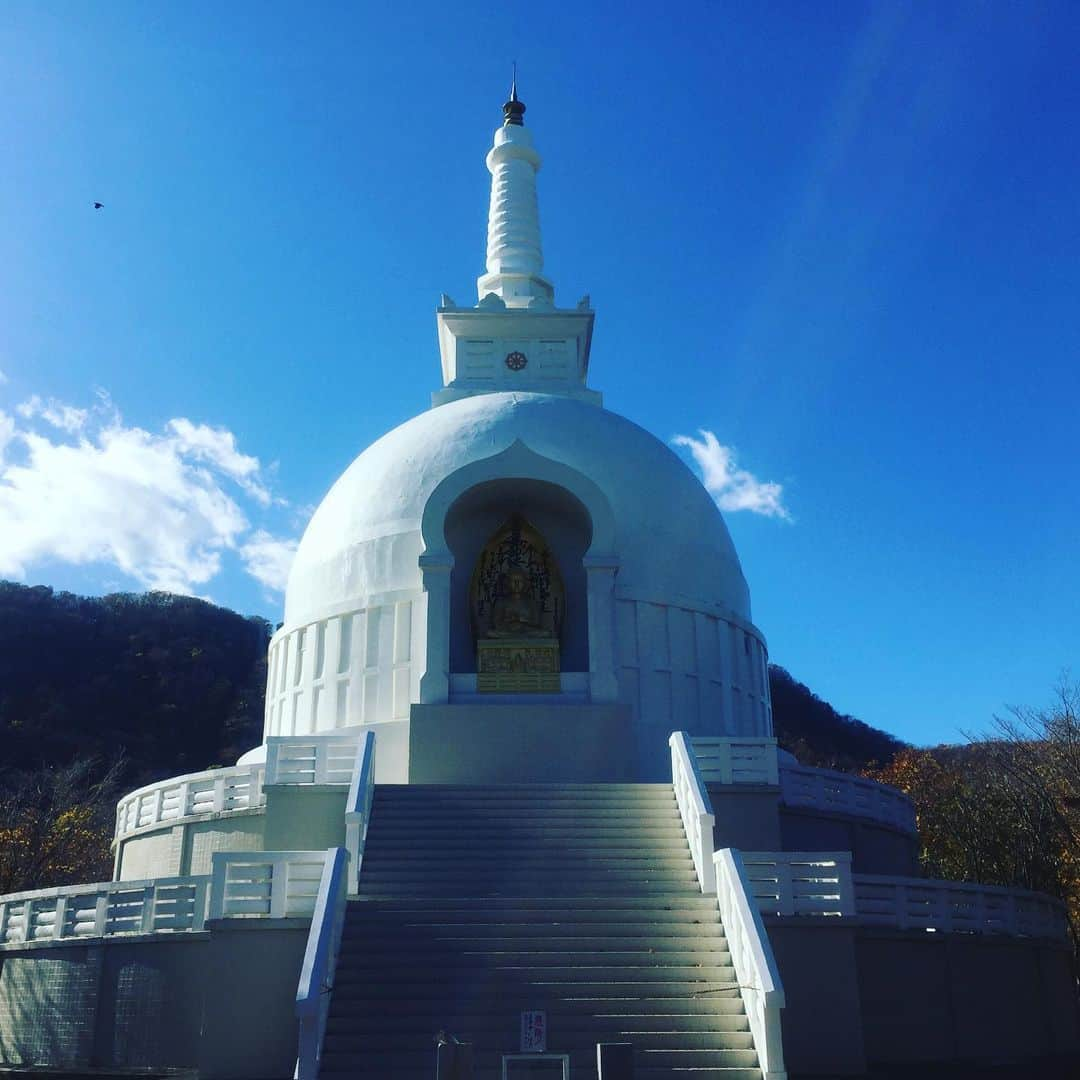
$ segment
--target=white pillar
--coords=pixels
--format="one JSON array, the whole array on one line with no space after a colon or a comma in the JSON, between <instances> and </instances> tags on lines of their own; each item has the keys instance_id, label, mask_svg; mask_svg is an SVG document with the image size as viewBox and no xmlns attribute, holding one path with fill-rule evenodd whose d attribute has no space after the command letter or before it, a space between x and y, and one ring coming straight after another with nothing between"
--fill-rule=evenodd
<instances>
[{"instance_id":1,"label":"white pillar","mask_svg":"<svg viewBox=\"0 0 1080 1080\"><path fill-rule=\"evenodd\" d=\"M618 559L612 556L586 556L583 561L587 579L590 701L598 703L616 701L618 689L615 668L616 661L615 644L615 580L619 565Z\"/></svg>"},{"instance_id":2,"label":"white pillar","mask_svg":"<svg viewBox=\"0 0 1080 1080\"><path fill-rule=\"evenodd\" d=\"M449 699L449 662L451 595L451 576L454 564L453 556L449 552L422 554L419 561L426 600L427 615L426 666L420 681L419 701L424 704L447 703Z\"/></svg>"}]
</instances>

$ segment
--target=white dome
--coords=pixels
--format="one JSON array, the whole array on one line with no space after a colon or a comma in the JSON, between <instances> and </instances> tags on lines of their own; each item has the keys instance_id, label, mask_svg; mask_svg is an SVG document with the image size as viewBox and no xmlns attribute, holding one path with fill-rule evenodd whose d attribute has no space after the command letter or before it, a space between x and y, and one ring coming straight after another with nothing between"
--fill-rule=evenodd
<instances>
[{"instance_id":1,"label":"white dome","mask_svg":"<svg viewBox=\"0 0 1080 1080\"><path fill-rule=\"evenodd\" d=\"M314 515L299 546L289 578L285 610L286 626L294 626L363 606L370 598L418 588L422 576L417 562L426 545L421 533L425 508L438 485L459 470L502 453L519 443L534 455L580 474L598 488L611 510L612 554L619 563L618 583L660 603L687 603L750 620L749 594L735 550L718 509L693 473L663 442L618 414L567 397L535 393L505 392L466 397L427 411L389 432L361 454L333 486Z\"/></svg>"}]
</instances>

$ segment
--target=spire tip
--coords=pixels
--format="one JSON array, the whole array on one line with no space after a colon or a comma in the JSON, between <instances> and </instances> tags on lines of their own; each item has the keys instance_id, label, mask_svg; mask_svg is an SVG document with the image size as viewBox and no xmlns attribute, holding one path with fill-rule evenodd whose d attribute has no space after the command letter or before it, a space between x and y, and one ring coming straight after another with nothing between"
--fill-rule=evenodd
<instances>
[{"instance_id":1,"label":"spire tip","mask_svg":"<svg viewBox=\"0 0 1080 1080\"><path fill-rule=\"evenodd\" d=\"M504 126L514 125L523 127L523 115L526 110L525 105L518 99L516 83L516 59L513 66L512 84L507 102L503 105L504 121Z\"/></svg>"}]
</instances>

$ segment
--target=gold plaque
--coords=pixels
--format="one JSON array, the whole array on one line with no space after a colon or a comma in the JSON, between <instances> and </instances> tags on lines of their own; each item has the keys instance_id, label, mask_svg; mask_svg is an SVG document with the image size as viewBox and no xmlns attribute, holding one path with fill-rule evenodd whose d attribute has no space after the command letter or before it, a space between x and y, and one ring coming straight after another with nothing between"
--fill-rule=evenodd
<instances>
[{"instance_id":1,"label":"gold plaque","mask_svg":"<svg viewBox=\"0 0 1080 1080\"><path fill-rule=\"evenodd\" d=\"M477 642L477 688L479 692L506 693L558 693L561 689L559 661L559 646L556 640L531 638L513 639L499 639L481 640Z\"/></svg>"}]
</instances>

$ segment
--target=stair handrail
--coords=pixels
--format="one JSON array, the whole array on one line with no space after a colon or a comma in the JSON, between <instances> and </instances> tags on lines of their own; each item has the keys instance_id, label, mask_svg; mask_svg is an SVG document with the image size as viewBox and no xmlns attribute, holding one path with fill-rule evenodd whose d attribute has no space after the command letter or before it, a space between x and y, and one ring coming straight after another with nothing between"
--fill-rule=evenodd
<instances>
[{"instance_id":1,"label":"stair handrail","mask_svg":"<svg viewBox=\"0 0 1080 1080\"><path fill-rule=\"evenodd\" d=\"M375 784L375 733L367 730L361 738L346 804L345 821L346 848L349 854L348 879L348 895L355 895L358 891L358 881L367 835Z\"/></svg>"},{"instance_id":2,"label":"stair handrail","mask_svg":"<svg viewBox=\"0 0 1080 1080\"><path fill-rule=\"evenodd\" d=\"M745 1007L764 1080L786 1080L782 1043L781 1012L785 1004L784 992L773 952L739 851L730 847L715 852L716 885L721 921Z\"/></svg>"},{"instance_id":3,"label":"stair handrail","mask_svg":"<svg viewBox=\"0 0 1080 1080\"><path fill-rule=\"evenodd\" d=\"M344 847L328 848L302 965L296 997L295 1011L299 1021L299 1049L294 1077L298 1080L317 1080L329 1006L346 911L346 883L349 854Z\"/></svg>"},{"instance_id":4,"label":"stair handrail","mask_svg":"<svg viewBox=\"0 0 1080 1080\"><path fill-rule=\"evenodd\" d=\"M700 772L690 736L686 732L676 731L669 737L672 759L672 781L677 803L702 893L708 895L716 889L716 882L713 858L713 829L715 822L711 801Z\"/></svg>"}]
</instances>

